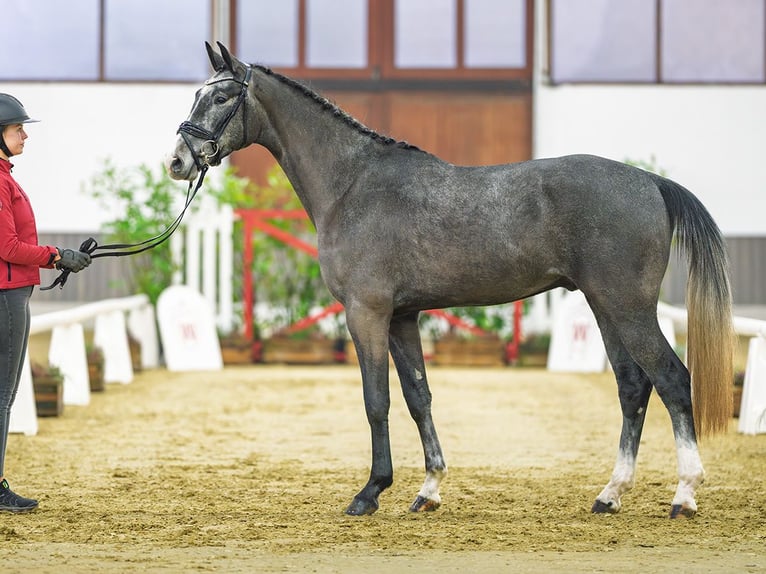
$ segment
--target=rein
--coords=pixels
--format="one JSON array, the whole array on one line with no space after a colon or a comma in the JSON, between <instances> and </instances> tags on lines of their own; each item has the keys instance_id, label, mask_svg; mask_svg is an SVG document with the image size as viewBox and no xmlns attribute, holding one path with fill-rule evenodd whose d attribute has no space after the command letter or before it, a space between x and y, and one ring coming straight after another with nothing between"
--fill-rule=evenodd
<instances>
[{"instance_id":1,"label":"rein","mask_svg":"<svg viewBox=\"0 0 766 574\"><path fill-rule=\"evenodd\" d=\"M214 132L187 120L181 123L177 131L181 136L188 147L199 173L198 181L192 190L193 183L189 181L184 208L175 220L161 233L142 242L130 244L110 244L100 246L92 236L87 239L80 245L79 250L90 254L92 259L103 257L120 257L138 254L158 246L168 239L175 231L180 224L189 206L200 188L213 159L218 155L220 150L218 140L241 107L243 111L243 131L244 141L247 142L247 121L245 107L248 87L252 73L252 66L247 66L245 78L241 81L233 77L207 81L206 86L230 80L241 85L241 89L235 104ZM48 286L39 288L43 291L52 289L57 285L62 289L66 283L70 272L65 270ZM200 148L199 153L195 153L188 136L204 140ZM104 253L94 253L103 249Z\"/></svg>"},{"instance_id":2,"label":"rein","mask_svg":"<svg viewBox=\"0 0 766 574\"><path fill-rule=\"evenodd\" d=\"M120 257L138 254L158 246L167 240L174 232L180 224L186 212L201 186L209 166L206 164L201 167L196 186L190 181L187 191L185 204L181 212L171 224L161 233L153 237L137 243L119 243L103 245L99 245L93 237L89 237L80 245L79 250L90 254L92 259L103 257ZM40 287L41 292L52 289L58 285L62 290L71 272L65 269L51 284L45 287ZM94 253L103 249L104 253Z\"/></svg>"}]
</instances>

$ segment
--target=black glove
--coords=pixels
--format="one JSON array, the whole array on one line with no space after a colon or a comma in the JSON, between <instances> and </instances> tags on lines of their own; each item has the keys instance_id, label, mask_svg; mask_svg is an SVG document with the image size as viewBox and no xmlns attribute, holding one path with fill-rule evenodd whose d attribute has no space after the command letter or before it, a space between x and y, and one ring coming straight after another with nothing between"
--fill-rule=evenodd
<instances>
[{"instance_id":1,"label":"black glove","mask_svg":"<svg viewBox=\"0 0 766 574\"><path fill-rule=\"evenodd\" d=\"M77 273L91 264L91 256L87 253L70 249L59 250L61 258L55 264L56 269L66 271Z\"/></svg>"}]
</instances>

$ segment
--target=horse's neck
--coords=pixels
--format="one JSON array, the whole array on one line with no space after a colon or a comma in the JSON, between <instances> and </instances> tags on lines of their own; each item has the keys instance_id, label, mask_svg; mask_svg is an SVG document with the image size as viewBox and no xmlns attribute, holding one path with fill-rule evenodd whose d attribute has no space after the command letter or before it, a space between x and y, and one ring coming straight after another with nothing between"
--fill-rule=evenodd
<instances>
[{"instance_id":1,"label":"horse's neck","mask_svg":"<svg viewBox=\"0 0 766 574\"><path fill-rule=\"evenodd\" d=\"M358 155L370 139L345 120L299 89L272 75L256 69L258 73L256 96L267 117L266 125L254 126L261 132L257 142L267 147L283 169L312 220L319 230L325 215L332 210L337 200L349 186L359 168Z\"/></svg>"}]
</instances>

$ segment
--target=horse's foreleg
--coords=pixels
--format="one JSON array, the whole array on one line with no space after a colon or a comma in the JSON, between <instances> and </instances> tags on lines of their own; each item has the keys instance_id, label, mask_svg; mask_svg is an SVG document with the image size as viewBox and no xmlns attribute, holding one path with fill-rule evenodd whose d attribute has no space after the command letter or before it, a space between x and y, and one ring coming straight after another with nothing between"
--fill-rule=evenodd
<instances>
[{"instance_id":1,"label":"horse's foreleg","mask_svg":"<svg viewBox=\"0 0 766 574\"><path fill-rule=\"evenodd\" d=\"M431 394L428 386L417 320L418 313L392 318L389 334L390 349L396 366L404 396L410 413L417 426L423 447L425 459L426 478L420 491L410 508L412 512L437 510L441 503L439 489L440 483L448 471L431 415Z\"/></svg>"},{"instance_id":2,"label":"horse's foreleg","mask_svg":"<svg viewBox=\"0 0 766 574\"><path fill-rule=\"evenodd\" d=\"M388 350L387 337L389 318L354 305L347 305L346 311L348 327L357 351L362 377L365 408L371 431L372 449L372 462L369 480L346 509L346 514L357 516L371 514L379 508L378 498L381 492L393 483L393 474L388 423L390 400L388 376Z\"/></svg>"}]
</instances>

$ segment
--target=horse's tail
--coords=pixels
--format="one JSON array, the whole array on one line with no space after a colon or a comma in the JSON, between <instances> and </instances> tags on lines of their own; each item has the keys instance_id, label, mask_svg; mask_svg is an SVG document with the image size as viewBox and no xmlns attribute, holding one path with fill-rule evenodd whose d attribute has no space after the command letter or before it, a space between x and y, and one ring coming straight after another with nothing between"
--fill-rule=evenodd
<instances>
[{"instance_id":1,"label":"horse's tail","mask_svg":"<svg viewBox=\"0 0 766 574\"><path fill-rule=\"evenodd\" d=\"M687 362L691 376L693 412L697 434L701 436L716 434L725 430L732 415L732 398L734 333L732 325L731 296L726 248L720 230L705 207L691 192L671 180L652 174L665 202L671 225L675 231L678 250L686 253L688 264L687 303L688 317Z\"/></svg>"}]
</instances>

